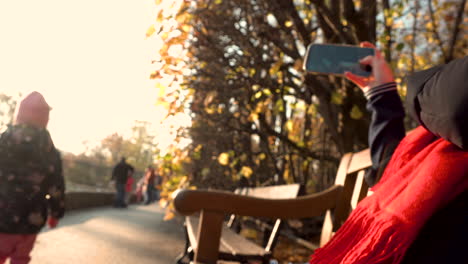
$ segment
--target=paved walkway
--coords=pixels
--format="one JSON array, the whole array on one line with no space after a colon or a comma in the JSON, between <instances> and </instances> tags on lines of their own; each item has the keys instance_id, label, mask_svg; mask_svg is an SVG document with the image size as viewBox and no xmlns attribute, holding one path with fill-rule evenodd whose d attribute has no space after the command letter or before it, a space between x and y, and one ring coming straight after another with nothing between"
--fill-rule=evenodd
<instances>
[{"instance_id":1,"label":"paved walkway","mask_svg":"<svg viewBox=\"0 0 468 264\"><path fill-rule=\"evenodd\" d=\"M184 240L181 219L176 219L169 221L163 221L164 212L156 205L148 206L132 206L127 209L99 208L89 210L69 212L56 229L45 228L39 236L32 254L31 264L132 264L171 264L179 253L183 250Z\"/></svg>"}]
</instances>

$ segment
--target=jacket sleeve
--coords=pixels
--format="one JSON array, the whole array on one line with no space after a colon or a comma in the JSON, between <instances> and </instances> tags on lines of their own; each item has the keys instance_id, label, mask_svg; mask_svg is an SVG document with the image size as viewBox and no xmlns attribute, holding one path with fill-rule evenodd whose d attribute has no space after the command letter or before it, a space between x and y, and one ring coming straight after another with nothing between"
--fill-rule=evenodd
<instances>
[{"instance_id":1,"label":"jacket sleeve","mask_svg":"<svg viewBox=\"0 0 468 264\"><path fill-rule=\"evenodd\" d=\"M57 149L53 145L52 141L49 136L48 142L45 147L47 155L48 170L47 190L46 188L47 195L46 195L48 203L49 211L49 215L55 218L63 218L65 211L65 188L61 155Z\"/></svg>"},{"instance_id":2,"label":"jacket sleeve","mask_svg":"<svg viewBox=\"0 0 468 264\"><path fill-rule=\"evenodd\" d=\"M372 164L372 168L367 171L365 178L369 186L375 185L380 179L385 168L390 160L392 155L399 143L405 135L405 130L403 121L405 114L404 109L396 88L396 83L392 82L375 87L370 91L365 94L368 100L367 106L367 110L371 112L371 121L369 129L369 142Z\"/></svg>"}]
</instances>

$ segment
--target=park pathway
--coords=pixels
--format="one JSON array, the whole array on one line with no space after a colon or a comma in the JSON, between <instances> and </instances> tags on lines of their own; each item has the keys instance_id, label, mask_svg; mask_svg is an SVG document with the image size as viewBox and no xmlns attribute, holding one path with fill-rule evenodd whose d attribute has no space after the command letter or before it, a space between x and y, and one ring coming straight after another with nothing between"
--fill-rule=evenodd
<instances>
[{"instance_id":1,"label":"park pathway","mask_svg":"<svg viewBox=\"0 0 468 264\"><path fill-rule=\"evenodd\" d=\"M131 206L127 209L101 208L69 212L56 229L45 228L39 236L32 254L31 264L146 264L171 264L179 253L183 250L184 240L181 219L175 219L168 221L163 221L164 211L155 204L148 206Z\"/></svg>"}]
</instances>

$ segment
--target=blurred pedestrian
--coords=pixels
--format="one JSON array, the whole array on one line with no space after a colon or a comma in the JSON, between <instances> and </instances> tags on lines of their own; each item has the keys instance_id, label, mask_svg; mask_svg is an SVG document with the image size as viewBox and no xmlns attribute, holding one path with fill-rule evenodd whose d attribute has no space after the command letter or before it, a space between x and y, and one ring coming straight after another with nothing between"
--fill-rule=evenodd
<instances>
[{"instance_id":1,"label":"blurred pedestrian","mask_svg":"<svg viewBox=\"0 0 468 264\"><path fill-rule=\"evenodd\" d=\"M116 196L115 200L114 207L119 208L125 208L128 206L125 202L125 192L126 194L125 188L127 181L129 173L135 169L132 166L126 162L126 158L122 157L121 161L115 166L112 172L112 180L115 181L116 191Z\"/></svg>"},{"instance_id":2,"label":"blurred pedestrian","mask_svg":"<svg viewBox=\"0 0 468 264\"><path fill-rule=\"evenodd\" d=\"M154 201L159 201L160 199L161 190L162 190L163 179L160 173L155 168L155 172L154 189L154 198L153 196Z\"/></svg>"},{"instance_id":3,"label":"blurred pedestrian","mask_svg":"<svg viewBox=\"0 0 468 264\"><path fill-rule=\"evenodd\" d=\"M133 169L129 170L128 177L126 182L125 191L125 202L127 205L130 204L133 192L134 176L133 178L134 173L134 169L132 168Z\"/></svg>"},{"instance_id":4,"label":"blurred pedestrian","mask_svg":"<svg viewBox=\"0 0 468 264\"><path fill-rule=\"evenodd\" d=\"M145 181L144 175L143 177L139 179L136 185L135 193L136 197L136 203L140 203L144 201L144 191L145 193L144 187L145 189L144 183L144 179Z\"/></svg>"},{"instance_id":5,"label":"blurred pedestrian","mask_svg":"<svg viewBox=\"0 0 468 264\"><path fill-rule=\"evenodd\" d=\"M147 169L145 173L144 184L146 188L145 199L144 204L147 205L153 202L154 200L154 183L156 175L155 170L150 164Z\"/></svg>"},{"instance_id":6,"label":"blurred pedestrian","mask_svg":"<svg viewBox=\"0 0 468 264\"><path fill-rule=\"evenodd\" d=\"M18 264L29 263L30 257L37 235L46 223L53 229L58 223L58 219L62 218L65 210L64 195L65 189L62 168L62 163L60 155L54 145L50 135L46 128L49 120L49 114L50 108L41 94L37 92L32 92L23 99L17 109L14 124L9 126L0 138L0 178L1 182L0 195L0 263L4 263L8 257L11 264Z\"/></svg>"}]
</instances>

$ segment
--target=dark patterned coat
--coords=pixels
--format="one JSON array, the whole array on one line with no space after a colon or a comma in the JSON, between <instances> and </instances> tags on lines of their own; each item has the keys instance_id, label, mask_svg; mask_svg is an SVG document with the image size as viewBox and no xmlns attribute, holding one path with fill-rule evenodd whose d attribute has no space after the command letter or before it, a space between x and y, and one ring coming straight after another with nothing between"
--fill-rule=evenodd
<instances>
[{"instance_id":1,"label":"dark patterned coat","mask_svg":"<svg viewBox=\"0 0 468 264\"><path fill-rule=\"evenodd\" d=\"M51 139L49 132L45 129L41 129L22 124L11 126L0 136L0 233L27 234L38 233L46 222L48 215L58 218L63 217L65 205L64 200L64 183L61 158Z\"/></svg>"}]
</instances>

